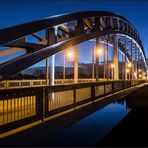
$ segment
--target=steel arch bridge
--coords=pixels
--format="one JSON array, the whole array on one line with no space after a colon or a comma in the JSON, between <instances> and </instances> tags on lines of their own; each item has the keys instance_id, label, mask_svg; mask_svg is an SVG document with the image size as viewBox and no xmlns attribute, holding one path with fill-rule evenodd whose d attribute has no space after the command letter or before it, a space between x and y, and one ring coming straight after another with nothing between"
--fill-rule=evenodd
<instances>
[{"instance_id":1,"label":"steel arch bridge","mask_svg":"<svg viewBox=\"0 0 148 148\"><path fill-rule=\"evenodd\" d=\"M128 20L121 16L117 14L109 12L101 11L85 11L87 12L82 12L66 14L59 15L46 18L31 22L0 30L0 45L2 50L0 50L0 57L7 56L22 51L26 52L22 55L8 60L0 64L0 81L6 80L11 76L23 70L44 59L70 47L89 40L94 39L96 40L96 47L99 47L99 41L103 41L105 43L113 45L117 50L120 49L128 61L132 63L133 72L137 72L140 67L143 71L147 73L146 55L139 35L136 29ZM33 42L29 42L28 36L33 36L37 40ZM115 56L115 70L116 68L117 60L118 60ZM39 35L42 30L43 36ZM98 57L96 57L96 64L98 61ZM97 66L95 71L98 71ZM98 73L96 73L97 78Z\"/></svg>"},{"instance_id":2,"label":"steel arch bridge","mask_svg":"<svg viewBox=\"0 0 148 148\"><path fill-rule=\"evenodd\" d=\"M100 100L115 97L119 98L118 94L122 97L126 95L131 91L141 87L147 83L147 79L143 79L140 74L146 77L148 76L147 71L146 57L144 49L138 33L136 29L130 22L120 15L109 12L99 11L87 11L85 12L81 12L54 16L4 29L0 30L0 58L5 57L6 60L0 63L0 136L4 137L10 133L5 134L5 133L20 127L36 122L39 124L44 122L50 120L48 117L55 115L59 116L67 112L76 110L87 105L95 104L96 102L101 103ZM65 50L74 46L74 61L73 59L74 67L74 79L66 85L64 76L58 85L54 85L54 55L62 51L65 55ZM93 46L92 51L92 77L90 80L84 79L86 81L81 81L82 79L78 79L78 44L85 42L86 41L91 41ZM6 80L19 72L43 60L46 59L46 80ZM105 57L103 65L104 78L102 82L100 79L100 74L99 63L100 57L99 50L103 44L103 57ZM112 45L113 56L110 62L108 59L109 48ZM120 63L118 53L121 53L124 60ZM108 79L109 67L114 74ZM119 71L123 68L122 78L119 77ZM126 69L130 70L130 76L128 79ZM6 57L13 55L12 59ZM16 55L22 51L22 55L18 55ZM48 60L51 62L49 67L48 64ZM48 73L49 71L48 67L51 69L50 74ZM129 63L131 67L127 67ZM138 87L130 88L138 85ZM50 75L50 79L47 77Z\"/></svg>"}]
</instances>

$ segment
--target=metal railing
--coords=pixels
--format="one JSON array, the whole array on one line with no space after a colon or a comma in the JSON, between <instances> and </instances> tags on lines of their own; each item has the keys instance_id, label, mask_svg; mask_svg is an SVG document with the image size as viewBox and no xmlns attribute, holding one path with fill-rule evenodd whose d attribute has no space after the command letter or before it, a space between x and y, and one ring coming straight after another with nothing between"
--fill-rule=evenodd
<instances>
[{"instance_id":1,"label":"metal railing","mask_svg":"<svg viewBox=\"0 0 148 148\"><path fill-rule=\"evenodd\" d=\"M0 89L8 89L21 88L36 87L46 86L46 81L45 79L42 79L38 80L8 80L0 82ZM73 79L56 79L55 81L55 85L67 84L71 84L75 82L74 81ZM95 79L80 79L79 78L78 83L82 83L95 82ZM103 81L102 79L101 81Z\"/></svg>"},{"instance_id":2,"label":"metal railing","mask_svg":"<svg viewBox=\"0 0 148 148\"><path fill-rule=\"evenodd\" d=\"M46 81L45 79L41 79L39 80L8 80L0 82L0 90L11 89L20 88L24 88L37 87L46 86ZM55 81L55 85L58 85L65 84L63 85L72 84L74 83L74 80L72 79L64 79L66 80L60 79L56 79ZM78 83L85 83L96 82L96 80L94 79L80 79L79 78ZM100 82L106 82L107 80L105 79L99 79ZM110 79L107 81L112 81L112 79ZM135 80L130 80L133 81ZM117 89L119 88L118 86ZM119 85L121 85L120 83Z\"/></svg>"},{"instance_id":3,"label":"metal railing","mask_svg":"<svg viewBox=\"0 0 148 148\"><path fill-rule=\"evenodd\" d=\"M97 82L95 83L83 83L79 84L61 85L53 86L45 87L47 86L41 87L25 88L0 90L0 133L3 133L8 131L36 121L43 120L48 117L52 115L56 114L69 109L74 108L80 105L90 102L92 102L102 96L106 96L107 95L142 83L146 83L148 81L146 80L128 80L124 81L120 80L120 81Z\"/></svg>"}]
</instances>

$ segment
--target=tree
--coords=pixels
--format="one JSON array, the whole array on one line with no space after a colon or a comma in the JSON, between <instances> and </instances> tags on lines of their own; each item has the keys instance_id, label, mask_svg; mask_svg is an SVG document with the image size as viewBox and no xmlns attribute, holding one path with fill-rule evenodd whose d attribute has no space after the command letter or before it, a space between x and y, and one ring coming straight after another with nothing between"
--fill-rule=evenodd
<instances>
[{"instance_id":1,"label":"tree","mask_svg":"<svg viewBox=\"0 0 148 148\"><path fill-rule=\"evenodd\" d=\"M35 70L33 73L34 77L39 78L37 79L42 78L43 78L44 75L43 70L39 69Z\"/></svg>"}]
</instances>

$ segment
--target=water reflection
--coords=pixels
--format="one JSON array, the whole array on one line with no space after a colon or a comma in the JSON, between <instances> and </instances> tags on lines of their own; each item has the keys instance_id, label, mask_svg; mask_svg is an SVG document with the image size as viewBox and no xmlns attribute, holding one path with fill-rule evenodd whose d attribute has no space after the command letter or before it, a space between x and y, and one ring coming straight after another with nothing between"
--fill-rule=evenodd
<instances>
[{"instance_id":1,"label":"water reflection","mask_svg":"<svg viewBox=\"0 0 148 148\"><path fill-rule=\"evenodd\" d=\"M130 111L130 110L131 109L127 108L126 101L124 100L120 101L117 101L110 104L99 110L87 117L83 119L69 127L63 130L59 133L54 136L47 141L46 140L46 145L51 146L90 146L94 145L99 141L115 127Z\"/></svg>"},{"instance_id":2,"label":"water reflection","mask_svg":"<svg viewBox=\"0 0 148 148\"><path fill-rule=\"evenodd\" d=\"M127 108L132 108L129 110L131 110L119 124L99 142L96 144L97 146L114 147L138 147L147 147L148 145L147 137L148 131L148 117L147 119L148 111L148 97L146 92L147 92L147 88L142 88L142 89L130 95L123 99L126 99L126 104ZM139 93L139 91L145 91L144 93Z\"/></svg>"}]
</instances>

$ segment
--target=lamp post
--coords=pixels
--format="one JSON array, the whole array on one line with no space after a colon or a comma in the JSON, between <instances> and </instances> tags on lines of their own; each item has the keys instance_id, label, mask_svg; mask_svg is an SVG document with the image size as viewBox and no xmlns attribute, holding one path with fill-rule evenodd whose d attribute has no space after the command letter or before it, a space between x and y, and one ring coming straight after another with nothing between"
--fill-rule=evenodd
<instances>
[{"instance_id":1,"label":"lamp post","mask_svg":"<svg viewBox=\"0 0 148 148\"><path fill-rule=\"evenodd\" d=\"M46 58L46 86L49 86L49 61L48 63L49 59L50 58Z\"/></svg>"},{"instance_id":2,"label":"lamp post","mask_svg":"<svg viewBox=\"0 0 148 148\"><path fill-rule=\"evenodd\" d=\"M68 61L69 62L74 60L74 52L71 50L65 50L64 53L64 62L63 66L64 64L63 69L63 83L65 83L66 73L66 61Z\"/></svg>"},{"instance_id":3,"label":"lamp post","mask_svg":"<svg viewBox=\"0 0 148 148\"><path fill-rule=\"evenodd\" d=\"M99 79L99 75L98 71L99 61L100 55L102 52L102 48L99 43L99 39L97 37L96 42L96 81L100 80Z\"/></svg>"},{"instance_id":4,"label":"lamp post","mask_svg":"<svg viewBox=\"0 0 148 148\"><path fill-rule=\"evenodd\" d=\"M96 50L96 56L98 56L98 67L100 63L100 55L102 54L103 48L100 46L97 48L97 50ZM99 68L98 68L98 71L99 71ZM98 76L98 79L99 79L99 76ZM99 74L98 74L99 75Z\"/></svg>"},{"instance_id":5,"label":"lamp post","mask_svg":"<svg viewBox=\"0 0 148 148\"><path fill-rule=\"evenodd\" d=\"M137 80L137 72L134 72L134 76Z\"/></svg>"},{"instance_id":6,"label":"lamp post","mask_svg":"<svg viewBox=\"0 0 148 148\"><path fill-rule=\"evenodd\" d=\"M146 79L146 74L147 73L143 72L143 79Z\"/></svg>"},{"instance_id":7,"label":"lamp post","mask_svg":"<svg viewBox=\"0 0 148 148\"><path fill-rule=\"evenodd\" d=\"M94 80L95 76L95 62L94 64L95 60L94 58L95 58L94 52L95 50L95 45L94 41L95 43L94 39L90 39L92 40L88 40L91 42L92 46L92 52L91 50L92 58L92 80Z\"/></svg>"},{"instance_id":8,"label":"lamp post","mask_svg":"<svg viewBox=\"0 0 148 148\"><path fill-rule=\"evenodd\" d=\"M66 72L65 65L66 67L65 63L66 65L65 61L66 63L65 57L66 59L65 55L65 51L64 49L63 59L64 57L63 61L64 59L63 68L63 85L65 82Z\"/></svg>"},{"instance_id":9,"label":"lamp post","mask_svg":"<svg viewBox=\"0 0 148 148\"><path fill-rule=\"evenodd\" d=\"M94 81L94 67L95 69L94 60L94 45L92 40L92 78Z\"/></svg>"},{"instance_id":10,"label":"lamp post","mask_svg":"<svg viewBox=\"0 0 148 148\"><path fill-rule=\"evenodd\" d=\"M127 80L128 79L130 79L130 73L129 75L130 70L128 69L126 69Z\"/></svg>"},{"instance_id":11,"label":"lamp post","mask_svg":"<svg viewBox=\"0 0 148 148\"><path fill-rule=\"evenodd\" d=\"M128 70L127 68L129 75L129 79L131 79L131 70L132 64L130 63L127 64Z\"/></svg>"},{"instance_id":12,"label":"lamp post","mask_svg":"<svg viewBox=\"0 0 148 148\"><path fill-rule=\"evenodd\" d=\"M142 77L141 73L139 76L139 79L143 78Z\"/></svg>"},{"instance_id":13,"label":"lamp post","mask_svg":"<svg viewBox=\"0 0 148 148\"><path fill-rule=\"evenodd\" d=\"M114 77L114 64L111 64L111 78L113 81Z\"/></svg>"},{"instance_id":14,"label":"lamp post","mask_svg":"<svg viewBox=\"0 0 148 148\"><path fill-rule=\"evenodd\" d=\"M141 77L141 69L138 69L138 79L142 78Z\"/></svg>"}]
</instances>

